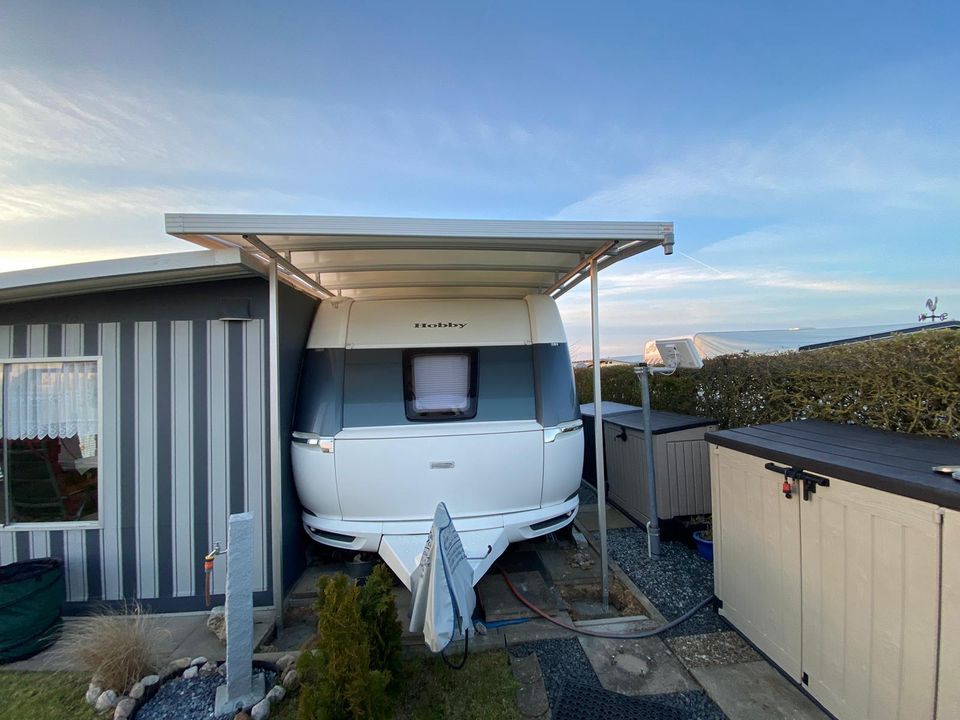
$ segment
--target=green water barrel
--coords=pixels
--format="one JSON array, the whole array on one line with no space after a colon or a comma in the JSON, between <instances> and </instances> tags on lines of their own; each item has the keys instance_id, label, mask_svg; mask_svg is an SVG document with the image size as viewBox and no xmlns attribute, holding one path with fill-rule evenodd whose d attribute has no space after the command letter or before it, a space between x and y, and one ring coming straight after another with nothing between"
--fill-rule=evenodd
<instances>
[{"instance_id":1,"label":"green water barrel","mask_svg":"<svg viewBox=\"0 0 960 720\"><path fill-rule=\"evenodd\" d=\"M40 558L0 566L0 663L12 662L35 655L53 643L59 636L62 620L62 608L66 595L64 574L62 560L55 558Z\"/></svg>"}]
</instances>

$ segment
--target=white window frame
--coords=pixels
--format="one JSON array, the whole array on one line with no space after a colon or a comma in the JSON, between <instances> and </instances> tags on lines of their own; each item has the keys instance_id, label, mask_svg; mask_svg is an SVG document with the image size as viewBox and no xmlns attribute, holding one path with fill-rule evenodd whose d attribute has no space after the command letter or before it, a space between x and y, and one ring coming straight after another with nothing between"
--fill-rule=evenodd
<instances>
[{"instance_id":1,"label":"white window frame","mask_svg":"<svg viewBox=\"0 0 960 720\"><path fill-rule=\"evenodd\" d=\"M27 522L0 523L0 532L12 532L34 530L103 529L103 480L102 476L104 439L103 428L103 355L92 356L36 357L0 358L0 373L3 373L5 365L15 364L85 362L96 362L97 376L97 448L98 456L97 491L97 520ZM3 454L5 486L0 500L5 506L4 518L7 514L8 476L6 472L6 454ZM3 400L3 389L0 385L0 404Z\"/></svg>"}]
</instances>

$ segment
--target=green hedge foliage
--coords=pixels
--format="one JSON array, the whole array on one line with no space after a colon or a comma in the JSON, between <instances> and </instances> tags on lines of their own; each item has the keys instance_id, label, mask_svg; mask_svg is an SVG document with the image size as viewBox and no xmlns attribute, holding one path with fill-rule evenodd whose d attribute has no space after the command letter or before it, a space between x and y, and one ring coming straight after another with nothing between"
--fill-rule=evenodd
<instances>
[{"instance_id":1,"label":"green hedge foliage","mask_svg":"<svg viewBox=\"0 0 960 720\"><path fill-rule=\"evenodd\" d=\"M651 403L654 408L715 418L723 429L808 418L843 423L851 423L932 437L960 438L960 331L940 330L897 336L889 339L802 352L793 352L771 355L729 355L706 360L701 371L678 370L673 376L655 376L651 382ZM640 386L632 367L616 366L601 370L603 400L640 405ZM575 373L580 402L592 402L592 369L582 369Z\"/></svg>"}]
</instances>

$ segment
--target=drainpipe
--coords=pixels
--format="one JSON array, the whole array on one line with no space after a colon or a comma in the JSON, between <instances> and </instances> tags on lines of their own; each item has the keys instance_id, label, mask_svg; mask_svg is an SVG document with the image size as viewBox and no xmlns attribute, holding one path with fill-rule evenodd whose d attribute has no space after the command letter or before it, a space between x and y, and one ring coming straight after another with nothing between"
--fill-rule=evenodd
<instances>
[{"instance_id":1,"label":"drainpipe","mask_svg":"<svg viewBox=\"0 0 960 720\"><path fill-rule=\"evenodd\" d=\"M593 392L595 416L594 436L597 486L601 565L602 595L602 607L605 613L608 609L609 591L607 540L606 495L603 444L603 426L600 365L599 330L599 313L597 263L595 259L590 262L591 315L593 370Z\"/></svg>"},{"instance_id":2,"label":"drainpipe","mask_svg":"<svg viewBox=\"0 0 960 720\"><path fill-rule=\"evenodd\" d=\"M641 400L643 407L645 453L646 461L646 475L645 479L647 498L646 510L648 521L646 525L648 544L648 558L660 558L660 537L658 515L656 478L655 473L652 424L652 411L650 402L649 383L650 370L646 363L641 363L635 372L639 377L641 385Z\"/></svg>"},{"instance_id":3,"label":"drainpipe","mask_svg":"<svg viewBox=\"0 0 960 720\"><path fill-rule=\"evenodd\" d=\"M282 480L280 446L279 407L279 328L277 260L273 259L269 264L268 274L269 286L269 337L269 389L268 398L269 420L269 459L272 574L271 578L276 629L283 628L282 527Z\"/></svg>"}]
</instances>

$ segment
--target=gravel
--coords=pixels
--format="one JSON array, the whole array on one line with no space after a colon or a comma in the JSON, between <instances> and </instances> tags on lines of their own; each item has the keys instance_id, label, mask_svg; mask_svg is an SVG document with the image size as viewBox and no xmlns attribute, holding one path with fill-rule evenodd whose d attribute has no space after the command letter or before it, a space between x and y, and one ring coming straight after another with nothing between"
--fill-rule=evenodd
<instances>
[{"instance_id":1,"label":"gravel","mask_svg":"<svg viewBox=\"0 0 960 720\"><path fill-rule=\"evenodd\" d=\"M630 578L668 620L677 617L703 599L713 594L713 564L698 556L694 550L679 542L661 542L661 557L657 560L648 559L646 531L640 528L624 528L608 530L608 548L610 555ZM731 628L716 612L711 605L698 612L693 618L663 635L669 637L727 631Z\"/></svg>"},{"instance_id":2,"label":"gravel","mask_svg":"<svg viewBox=\"0 0 960 720\"><path fill-rule=\"evenodd\" d=\"M614 718L625 720L727 720L725 714L701 691L693 691L651 695L629 696L575 682L568 682L564 686L558 705L553 708L553 720L607 720Z\"/></svg>"},{"instance_id":3,"label":"gravel","mask_svg":"<svg viewBox=\"0 0 960 720\"><path fill-rule=\"evenodd\" d=\"M232 720L235 713L217 716L213 714L217 687L226 681L221 675L216 675L209 677L198 677L190 679L176 678L164 683L150 700L142 706L136 714L136 720ZM266 684L269 689L275 682L275 673L266 671Z\"/></svg>"},{"instance_id":4,"label":"gravel","mask_svg":"<svg viewBox=\"0 0 960 720\"><path fill-rule=\"evenodd\" d=\"M727 720L727 716L722 711L709 697L704 691L690 691L656 695L643 696L652 700L681 711L691 720Z\"/></svg>"},{"instance_id":5,"label":"gravel","mask_svg":"<svg viewBox=\"0 0 960 720\"><path fill-rule=\"evenodd\" d=\"M516 657L523 657L535 653L539 661L550 706L555 709L564 684L569 681L600 687L600 682L580 644L576 638L533 641L512 646L509 653Z\"/></svg>"}]
</instances>

